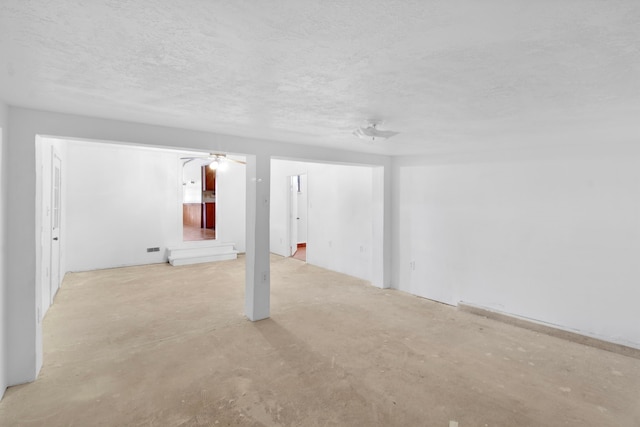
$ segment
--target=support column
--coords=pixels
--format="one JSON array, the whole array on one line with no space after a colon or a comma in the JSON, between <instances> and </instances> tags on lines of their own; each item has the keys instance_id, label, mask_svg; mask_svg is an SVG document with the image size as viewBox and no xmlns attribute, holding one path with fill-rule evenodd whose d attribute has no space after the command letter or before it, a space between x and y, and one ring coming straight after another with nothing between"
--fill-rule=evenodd
<instances>
[{"instance_id":1,"label":"support column","mask_svg":"<svg viewBox=\"0 0 640 427\"><path fill-rule=\"evenodd\" d=\"M270 245L269 235L270 197L270 156L265 154L247 155L246 174L247 185L246 198L246 265L245 288L245 314L252 322L268 318L270 314Z\"/></svg>"},{"instance_id":2,"label":"support column","mask_svg":"<svg viewBox=\"0 0 640 427\"><path fill-rule=\"evenodd\" d=\"M391 183L391 168L389 162L385 166L373 167L372 172L373 195L372 206L372 221L373 225L372 246L372 276L371 281L373 285L382 288L389 288L391 284L391 197L390 193Z\"/></svg>"}]
</instances>

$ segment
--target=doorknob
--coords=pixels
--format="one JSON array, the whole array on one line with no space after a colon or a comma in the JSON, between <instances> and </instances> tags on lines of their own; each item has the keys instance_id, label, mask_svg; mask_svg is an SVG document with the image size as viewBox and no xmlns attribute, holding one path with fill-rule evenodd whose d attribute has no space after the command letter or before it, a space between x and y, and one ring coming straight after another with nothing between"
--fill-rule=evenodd
<instances>
[{"instance_id":1,"label":"doorknob","mask_svg":"<svg viewBox=\"0 0 640 427\"><path fill-rule=\"evenodd\" d=\"M60 239L58 237L54 237L53 240L56 241Z\"/></svg>"}]
</instances>

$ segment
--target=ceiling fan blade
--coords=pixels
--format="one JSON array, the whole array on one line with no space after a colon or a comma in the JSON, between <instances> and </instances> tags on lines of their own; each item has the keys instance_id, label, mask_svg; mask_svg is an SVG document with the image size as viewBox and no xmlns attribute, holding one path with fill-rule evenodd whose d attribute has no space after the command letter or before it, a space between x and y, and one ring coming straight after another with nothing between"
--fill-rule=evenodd
<instances>
[{"instance_id":1,"label":"ceiling fan blade","mask_svg":"<svg viewBox=\"0 0 640 427\"><path fill-rule=\"evenodd\" d=\"M211 153L212 156L219 160L223 159L228 161L233 162L240 164L246 164L246 161L238 160L230 157L229 158L227 154L215 153Z\"/></svg>"},{"instance_id":2,"label":"ceiling fan blade","mask_svg":"<svg viewBox=\"0 0 640 427\"><path fill-rule=\"evenodd\" d=\"M226 160L240 164L246 165L246 161L243 161L230 158L226 158Z\"/></svg>"},{"instance_id":3,"label":"ceiling fan blade","mask_svg":"<svg viewBox=\"0 0 640 427\"><path fill-rule=\"evenodd\" d=\"M239 160L229 157L225 154L219 153L209 153L208 155L183 157L179 160L185 160L184 165L190 162L194 161L198 161L201 165L205 166L215 161L228 161L240 164L246 165L246 161Z\"/></svg>"},{"instance_id":4,"label":"ceiling fan blade","mask_svg":"<svg viewBox=\"0 0 640 427\"><path fill-rule=\"evenodd\" d=\"M180 158L181 161L183 161L183 167L189 163L195 160L195 158Z\"/></svg>"},{"instance_id":5,"label":"ceiling fan blade","mask_svg":"<svg viewBox=\"0 0 640 427\"><path fill-rule=\"evenodd\" d=\"M398 132L390 131L385 131L377 129L375 126L369 126L365 128L363 127L354 130L353 134L358 137L365 140L370 139L374 140L376 138L387 139L394 136L398 134Z\"/></svg>"},{"instance_id":6,"label":"ceiling fan blade","mask_svg":"<svg viewBox=\"0 0 640 427\"><path fill-rule=\"evenodd\" d=\"M197 155L181 157L180 159L182 160L189 159L205 159L209 158L212 159L217 157L221 157L225 156L224 154L214 153L202 153L201 155Z\"/></svg>"}]
</instances>

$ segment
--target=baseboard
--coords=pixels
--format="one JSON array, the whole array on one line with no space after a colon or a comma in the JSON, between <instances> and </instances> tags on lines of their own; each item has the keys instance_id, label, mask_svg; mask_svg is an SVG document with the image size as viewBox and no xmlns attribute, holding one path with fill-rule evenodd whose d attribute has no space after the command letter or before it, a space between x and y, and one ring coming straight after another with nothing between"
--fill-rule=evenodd
<instances>
[{"instance_id":1,"label":"baseboard","mask_svg":"<svg viewBox=\"0 0 640 427\"><path fill-rule=\"evenodd\" d=\"M629 357L640 359L640 349L624 345L561 329L553 326L528 319L504 313L461 302L457 305L459 310L530 330L581 344L623 355Z\"/></svg>"}]
</instances>

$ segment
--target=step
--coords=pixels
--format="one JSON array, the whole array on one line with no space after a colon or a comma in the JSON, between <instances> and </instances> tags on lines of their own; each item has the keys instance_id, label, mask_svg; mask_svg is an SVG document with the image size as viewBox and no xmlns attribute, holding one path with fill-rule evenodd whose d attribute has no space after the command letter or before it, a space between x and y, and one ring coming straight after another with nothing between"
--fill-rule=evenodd
<instances>
[{"instance_id":1,"label":"step","mask_svg":"<svg viewBox=\"0 0 640 427\"><path fill-rule=\"evenodd\" d=\"M168 258L171 265L176 266L218 261L236 259L238 251L236 251L233 243L218 243L213 245L187 248L169 248Z\"/></svg>"},{"instance_id":2,"label":"step","mask_svg":"<svg viewBox=\"0 0 640 427\"><path fill-rule=\"evenodd\" d=\"M193 247L189 247L169 248L169 257L198 256L202 255L221 254L235 251L235 245L232 243L216 243L214 244L204 245Z\"/></svg>"}]
</instances>

